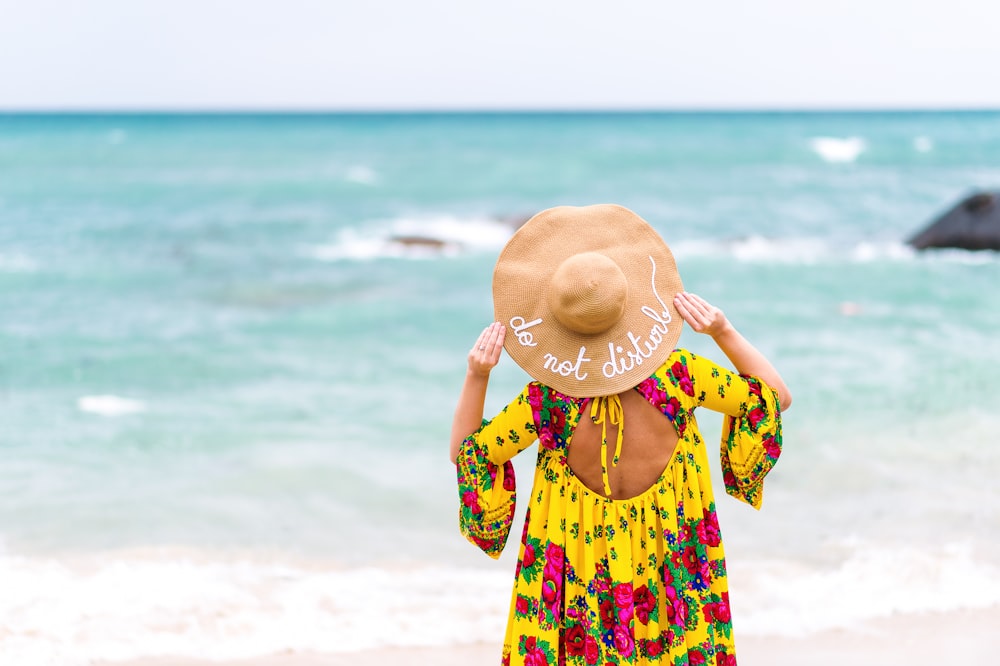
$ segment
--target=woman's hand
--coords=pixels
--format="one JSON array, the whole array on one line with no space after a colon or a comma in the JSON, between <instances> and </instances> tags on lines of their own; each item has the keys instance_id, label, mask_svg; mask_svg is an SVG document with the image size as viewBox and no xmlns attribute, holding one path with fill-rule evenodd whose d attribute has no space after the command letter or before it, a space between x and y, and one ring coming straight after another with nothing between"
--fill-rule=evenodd
<instances>
[{"instance_id":1,"label":"woman's hand","mask_svg":"<svg viewBox=\"0 0 1000 666\"><path fill-rule=\"evenodd\" d=\"M477 430L481 425L485 400L490 373L500 360L506 328L498 322L494 322L483 331L468 354L468 368L456 408L453 420L450 442L450 459L454 463L457 458L461 444L465 438Z\"/></svg>"},{"instance_id":2,"label":"woman's hand","mask_svg":"<svg viewBox=\"0 0 1000 666\"><path fill-rule=\"evenodd\" d=\"M759 377L778 392L780 406L783 411L790 407L792 399L791 395L781 376L768 359L744 338L728 320L722 311L695 294L683 292L677 294L674 299L674 304L682 318L697 332L709 335L730 360L739 373Z\"/></svg>"},{"instance_id":3,"label":"woman's hand","mask_svg":"<svg viewBox=\"0 0 1000 666\"><path fill-rule=\"evenodd\" d=\"M505 327L497 321L485 328L468 354L468 369L471 374L482 376L489 376L490 372L498 363L502 352L505 334Z\"/></svg>"},{"instance_id":4,"label":"woman's hand","mask_svg":"<svg viewBox=\"0 0 1000 666\"><path fill-rule=\"evenodd\" d=\"M732 326L721 309L712 305L696 294L681 292L674 297L674 305L681 316L695 332L706 334L714 338L731 330Z\"/></svg>"}]
</instances>

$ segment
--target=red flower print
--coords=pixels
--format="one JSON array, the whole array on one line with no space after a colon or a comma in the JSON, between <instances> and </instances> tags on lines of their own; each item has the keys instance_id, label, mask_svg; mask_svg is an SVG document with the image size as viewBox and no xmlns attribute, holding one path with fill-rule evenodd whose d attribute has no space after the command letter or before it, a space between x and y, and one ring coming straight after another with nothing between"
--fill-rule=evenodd
<instances>
[{"instance_id":1,"label":"red flower print","mask_svg":"<svg viewBox=\"0 0 1000 666\"><path fill-rule=\"evenodd\" d=\"M760 397L762 396L761 384L757 381L748 381L748 389L750 394Z\"/></svg>"},{"instance_id":2,"label":"red flower print","mask_svg":"<svg viewBox=\"0 0 1000 666\"><path fill-rule=\"evenodd\" d=\"M692 666L699 666L706 663L706 659L704 654L698 649L688 651L688 663Z\"/></svg>"},{"instance_id":3,"label":"red flower print","mask_svg":"<svg viewBox=\"0 0 1000 666\"><path fill-rule=\"evenodd\" d=\"M504 466L503 488L509 492L513 492L516 487L514 470L512 465L508 462Z\"/></svg>"},{"instance_id":4,"label":"red flower print","mask_svg":"<svg viewBox=\"0 0 1000 666\"><path fill-rule=\"evenodd\" d=\"M605 630L612 629L615 625L617 616L616 615L614 603L609 599L605 599L599 602L599 612L602 625Z\"/></svg>"},{"instance_id":5,"label":"red flower print","mask_svg":"<svg viewBox=\"0 0 1000 666\"><path fill-rule=\"evenodd\" d=\"M482 510L478 501L478 493L474 490L468 490L463 495L463 503L470 509L473 514L479 514Z\"/></svg>"},{"instance_id":6,"label":"red flower print","mask_svg":"<svg viewBox=\"0 0 1000 666\"><path fill-rule=\"evenodd\" d=\"M549 408L548 414L548 418L551 430L555 433L562 434L565 428L566 422L565 413L557 406L553 406Z\"/></svg>"},{"instance_id":7,"label":"red flower print","mask_svg":"<svg viewBox=\"0 0 1000 666\"><path fill-rule=\"evenodd\" d=\"M546 604L550 604L557 599L558 588L555 582L551 580L544 580L542 586L542 597Z\"/></svg>"},{"instance_id":8,"label":"red flower print","mask_svg":"<svg viewBox=\"0 0 1000 666\"><path fill-rule=\"evenodd\" d=\"M725 600L713 604L713 614L716 621L727 623L731 621L731 612L728 603L728 599L723 599Z\"/></svg>"},{"instance_id":9,"label":"red flower print","mask_svg":"<svg viewBox=\"0 0 1000 666\"><path fill-rule=\"evenodd\" d=\"M633 591L631 583L620 583L613 586L613 594L616 606L623 608L633 603Z\"/></svg>"},{"instance_id":10,"label":"red flower print","mask_svg":"<svg viewBox=\"0 0 1000 666\"><path fill-rule=\"evenodd\" d=\"M626 625L630 623L633 617L634 613L634 608L631 604L627 606L618 610L618 615L619 623Z\"/></svg>"},{"instance_id":11,"label":"red flower print","mask_svg":"<svg viewBox=\"0 0 1000 666\"><path fill-rule=\"evenodd\" d=\"M756 431L759 424L766 416L766 412L760 407L755 407L746 415L752 430Z\"/></svg>"},{"instance_id":12,"label":"red flower print","mask_svg":"<svg viewBox=\"0 0 1000 666\"><path fill-rule=\"evenodd\" d=\"M676 591L672 586L668 586L665 591L667 599L666 612L668 622L680 627L684 627L687 619L687 606L683 599L678 597Z\"/></svg>"},{"instance_id":13,"label":"red flower print","mask_svg":"<svg viewBox=\"0 0 1000 666\"><path fill-rule=\"evenodd\" d=\"M675 419L681 408L679 400L675 397L670 397L670 399L664 403L661 403L660 410L672 420Z\"/></svg>"},{"instance_id":14,"label":"red flower print","mask_svg":"<svg viewBox=\"0 0 1000 666\"><path fill-rule=\"evenodd\" d=\"M721 651L716 654L716 666L737 666L735 655L728 655L725 651Z\"/></svg>"},{"instance_id":15,"label":"red flower print","mask_svg":"<svg viewBox=\"0 0 1000 666\"><path fill-rule=\"evenodd\" d=\"M586 637L586 632L580 624L573 624L567 631L565 637L566 651L569 656L580 657L585 655Z\"/></svg>"},{"instance_id":16,"label":"red flower print","mask_svg":"<svg viewBox=\"0 0 1000 666\"><path fill-rule=\"evenodd\" d=\"M676 361L671 367L671 374L675 380L679 388L686 394L690 396L694 396L694 390L693 383L688 373L687 366L680 361Z\"/></svg>"},{"instance_id":17,"label":"red flower print","mask_svg":"<svg viewBox=\"0 0 1000 666\"><path fill-rule=\"evenodd\" d=\"M648 657L656 657L660 655L663 650L663 646L660 640L648 640L645 645L645 651Z\"/></svg>"},{"instance_id":18,"label":"red flower print","mask_svg":"<svg viewBox=\"0 0 1000 666\"><path fill-rule=\"evenodd\" d=\"M699 540L702 544L715 547L721 543L721 536L718 522L717 515L714 511L708 511L707 509L703 511L704 519L697 524L697 532Z\"/></svg>"},{"instance_id":19,"label":"red flower print","mask_svg":"<svg viewBox=\"0 0 1000 666\"><path fill-rule=\"evenodd\" d=\"M538 648L534 648L527 651L525 655L524 662L524 666L550 666L544 651Z\"/></svg>"},{"instance_id":20,"label":"red flower print","mask_svg":"<svg viewBox=\"0 0 1000 666\"><path fill-rule=\"evenodd\" d=\"M727 488L734 488L738 487L738 482L736 477L734 473L730 470L725 470L723 475L724 479L724 483Z\"/></svg>"},{"instance_id":21,"label":"red flower print","mask_svg":"<svg viewBox=\"0 0 1000 666\"><path fill-rule=\"evenodd\" d=\"M522 558L522 566L526 568L531 567L535 563L536 559L534 548L530 543L524 547L524 552Z\"/></svg>"},{"instance_id":22,"label":"red flower print","mask_svg":"<svg viewBox=\"0 0 1000 666\"><path fill-rule=\"evenodd\" d=\"M517 615L524 616L528 614L530 609L528 599L525 597L518 595L516 599L516 611Z\"/></svg>"},{"instance_id":23,"label":"red flower print","mask_svg":"<svg viewBox=\"0 0 1000 666\"><path fill-rule=\"evenodd\" d=\"M541 429L539 433L538 440L541 447L548 450L553 450L557 448L555 439L551 430L549 429Z\"/></svg>"},{"instance_id":24,"label":"red flower print","mask_svg":"<svg viewBox=\"0 0 1000 666\"><path fill-rule=\"evenodd\" d=\"M714 611L715 603L706 603L702 608L703 616L705 623L711 623L715 621Z\"/></svg>"},{"instance_id":25,"label":"red flower print","mask_svg":"<svg viewBox=\"0 0 1000 666\"><path fill-rule=\"evenodd\" d=\"M690 574L693 574L699 570L700 566L700 561L696 550L694 546L687 546L684 550L682 557L683 564Z\"/></svg>"},{"instance_id":26,"label":"red flower print","mask_svg":"<svg viewBox=\"0 0 1000 666\"><path fill-rule=\"evenodd\" d=\"M645 584L635 590L634 599L635 615L643 625L648 624L650 613L656 608L656 598Z\"/></svg>"},{"instance_id":27,"label":"red flower print","mask_svg":"<svg viewBox=\"0 0 1000 666\"><path fill-rule=\"evenodd\" d=\"M674 549L670 554L671 563L674 569L681 567L681 553L675 550Z\"/></svg>"},{"instance_id":28,"label":"red flower print","mask_svg":"<svg viewBox=\"0 0 1000 666\"><path fill-rule=\"evenodd\" d=\"M777 459L780 455L781 451L781 447L777 442L773 435L769 435L762 439L762 443L768 456L771 458Z\"/></svg>"},{"instance_id":29,"label":"red flower print","mask_svg":"<svg viewBox=\"0 0 1000 666\"><path fill-rule=\"evenodd\" d=\"M624 657L629 657L633 654L634 648L634 638L628 625L616 625L613 631L614 644L620 655Z\"/></svg>"},{"instance_id":30,"label":"red flower print","mask_svg":"<svg viewBox=\"0 0 1000 666\"><path fill-rule=\"evenodd\" d=\"M594 637L587 635L585 639L585 655L586 663L592 666L596 664L600 656L600 650L598 642Z\"/></svg>"},{"instance_id":31,"label":"red flower print","mask_svg":"<svg viewBox=\"0 0 1000 666\"><path fill-rule=\"evenodd\" d=\"M544 578L548 580L561 582L564 565L564 552L563 547L555 544L549 543L545 551L546 562L543 573Z\"/></svg>"}]
</instances>

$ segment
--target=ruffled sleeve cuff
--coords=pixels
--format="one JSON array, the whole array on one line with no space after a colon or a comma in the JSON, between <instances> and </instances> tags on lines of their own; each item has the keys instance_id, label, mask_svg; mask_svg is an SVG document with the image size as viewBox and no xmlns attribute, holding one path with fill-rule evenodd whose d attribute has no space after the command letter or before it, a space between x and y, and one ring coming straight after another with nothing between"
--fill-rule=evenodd
<instances>
[{"instance_id":1,"label":"ruffled sleeve cuff","mask_svg":"<svg viewBox=\"0 0 1000 666\"><path fill-rule=\"evenodd\" d=\"M721 463L726 493L759 509L762 502L764 478L776 463L781 452L782 442L780 405L776 391L756 377L744 377L748 385L748 400L741 415L724 418L721 446Z\"/></svg>"},{"instance_id":2,"label":"ruffled sleeve cuff","mask_svg":"<svg viewBox=\"0 0 1000 666\"><path fill-rule=\"evenodd\" d=\"M515 512L516 494L514 466L509 460L499 466L488 460L485 448L477 442L478 431L463 441L457 459L457 475L459 498L459 524L461 532L468 540L494 559L499 558L507 541Z\"/></svg>"}]
</instances>

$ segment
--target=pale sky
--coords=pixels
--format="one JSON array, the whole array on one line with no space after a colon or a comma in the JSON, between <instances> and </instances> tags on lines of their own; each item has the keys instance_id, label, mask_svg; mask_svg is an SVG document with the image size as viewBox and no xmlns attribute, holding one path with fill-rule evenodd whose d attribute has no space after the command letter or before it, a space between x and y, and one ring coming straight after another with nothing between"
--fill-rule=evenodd
<instances>
[{"instance_id":1,"label":"pale sky","mask_svg":"<svg viewBox=\"0 0 1000 666\"><path fill-rule=\"evenodd\" d=\"M855 108L1000 107L1000 4L984 0L723 0L681 3L674 0L511 0L489 3L473 0L0 0L0 109L292 109L315 110L703 108Z\"/></svg>"}]
</instances>

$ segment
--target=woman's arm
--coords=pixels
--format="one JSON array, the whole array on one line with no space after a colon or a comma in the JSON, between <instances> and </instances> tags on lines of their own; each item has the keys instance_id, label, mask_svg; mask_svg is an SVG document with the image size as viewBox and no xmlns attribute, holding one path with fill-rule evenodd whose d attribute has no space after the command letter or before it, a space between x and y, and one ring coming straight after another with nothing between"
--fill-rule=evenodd
<instances>
[{"instance_id":1,"label":"woman's arm","mask_svg":"<svg viewBox=\"0 0 1000 666\"><path fill-rule=\"evenodd\" d=\"M710 335L719 347L729 359L739 373L756 376L777 391L782 411L788 410L792 402L792 395L778 372L765 356L740 334L728 320L722 311L695 294L684 292L675 295L674 304L681 316L696 332Z\"/></svg>"},{"instance_id":2,"label":"woman's arm","mask_svg":"<svg viewBox=\"0 0 1000 666\"><path fill-rule=\"evenodd\" d=\"M468 367L453 419L450 443L450 460L455 464L462 441L478 429L482 425L483 412L490 372L498 363L503 347L505 328L502 324L495 322L483 331L468 355Z\"/></svg>"}]
</instances>

